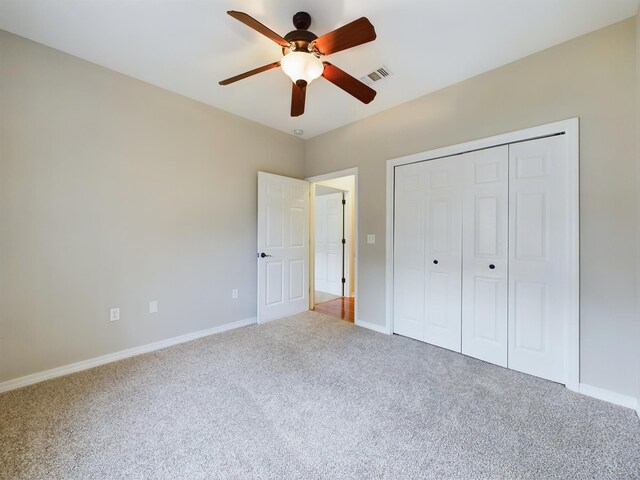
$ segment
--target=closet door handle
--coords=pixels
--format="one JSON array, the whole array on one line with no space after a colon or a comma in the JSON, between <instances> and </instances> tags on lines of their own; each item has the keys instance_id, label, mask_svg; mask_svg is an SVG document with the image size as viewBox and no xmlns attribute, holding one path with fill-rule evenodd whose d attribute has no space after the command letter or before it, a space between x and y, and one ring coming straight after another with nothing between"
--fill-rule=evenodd
<instances>
[{"instance_id":1,"label":"closet door handle","mask_svg":"<svg viewBox=\"0 0 640 480\"><path fill-rule=\"evenodd\" d=\"M262 258L268 257L272 257L272 255L267 254L264 252L262 252L259 256Z\"/></svg>"},{"instance_id":2,"label":"closet door handle","mask_svg":"<svg viewBox=\"0 0 640 480\"><path fill-rule=\"evenodd\" d=\"M490 264L489 267L489 268L493 270L494 269L496 268L494 264Z\"/></svg>"},{"instance_id":3,"label":"closet door handle","mask_svg":"<svg viewBox=\"0 0 640 480\"><path fill-rule=\"evenodd\" d=\"M437 265L439 263L437 259L435 259L432 261L434 262L432 263Z\"/></svg>"}]
</instances>

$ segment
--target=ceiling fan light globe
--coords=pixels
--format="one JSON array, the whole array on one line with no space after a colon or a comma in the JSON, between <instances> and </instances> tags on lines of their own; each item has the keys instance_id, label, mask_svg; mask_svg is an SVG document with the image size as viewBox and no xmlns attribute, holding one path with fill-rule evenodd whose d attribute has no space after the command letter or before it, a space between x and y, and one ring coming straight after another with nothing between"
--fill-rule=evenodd
<instances>
[{"instance_id":1,"label":"ceiling fan light globe","mask_svg":"<svg viewBox=\"0 0 640 480\"><path fill-rule=\"evenodd\" d=\"M289 52L281 59L281 68L291 79L294 84L301 80L305 81L307 85L317 78L322 75L324 68L322 61L317 57L311 53L299 52Z\"/></svg>"}]
</instances>

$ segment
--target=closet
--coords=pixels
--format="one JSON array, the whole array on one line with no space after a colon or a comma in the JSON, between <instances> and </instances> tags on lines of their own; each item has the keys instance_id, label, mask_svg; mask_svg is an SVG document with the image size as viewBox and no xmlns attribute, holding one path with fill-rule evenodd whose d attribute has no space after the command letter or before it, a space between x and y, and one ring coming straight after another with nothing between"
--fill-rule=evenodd
<instances>
[{"instance_id":1,"label":"closet","mask_svg":"<svg viewBox=\"0 0 640 480\"><path fill-rule=\"evenodd\" d=\"M560 382L565 379L565 351L570 298L572 220L568 190L569 172L565 135L556 135L395 167L394 186L393 273L393 329L395 333L426 342L505 367Z\"/></svg>"}]
</instances>

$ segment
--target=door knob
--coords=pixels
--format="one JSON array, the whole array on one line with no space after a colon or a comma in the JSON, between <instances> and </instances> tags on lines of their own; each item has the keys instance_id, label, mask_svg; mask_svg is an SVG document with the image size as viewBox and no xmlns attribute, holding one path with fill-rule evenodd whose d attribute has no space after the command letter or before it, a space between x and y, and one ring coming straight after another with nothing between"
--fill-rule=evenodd
<instances>
[{"instance_id":1,"label":"door knob","mask_svg":"<svg viewBox=\"0 0 640 480\"><path fill-rule=\"evenodd\" d=\"M490 264L489 267L489 268L493 270L494 269L496 268L494 264Z\"/></svg>"},{"instance_id":2,"label":"door knob","mask_svg":"<svg viewBox=\"0 0 640 480\"><path fill-rule=\"evenodd\" d=\"M437 259L434 259L433 262L433 264L438 264L439 263Z\"/></svg>"},{"instance_id":3,"label":"door knob","mask_svg":"<svg viewBox=\"0 0 640 480\"><path fill-rule=\"evenodd\" d=\"M260 252L260 257L263 258L268 257L272 257L272 255L269 255L263 252L261 254Z\"/></svg>"}]
</instances>

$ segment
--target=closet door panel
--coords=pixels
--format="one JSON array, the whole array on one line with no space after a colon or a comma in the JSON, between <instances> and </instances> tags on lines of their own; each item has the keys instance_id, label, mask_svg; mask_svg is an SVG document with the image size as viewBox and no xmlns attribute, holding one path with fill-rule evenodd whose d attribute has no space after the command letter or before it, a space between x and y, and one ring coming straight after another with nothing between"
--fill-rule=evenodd
<instances>
[{"instance_id":1,"label":"closet door panel","mask_svg":"<svg viewBox=\"0 0 640 480\"><path fill-rule=\"evenodd\" d=\"M425 197L426 167L424 162L397 167L395 173L394 244L394 333L423 341L424 331L424 296L425 274L424 268L425 256Z\"/></svg>"},{"instance_id":2,"label":"closet door panel","mask_svg":"<svg viewBox=\"0 0 640 480\"><path fill-rule=\"evenodd\" d=\"M557 136L514 144L509 147L510 177L510 209L509 310L509 368L560 382L565 380L564 352L566 316L568 312L567 295L569 280L568 276L569 228L571 222L565 185L568 181L568 166L564 149L564 137Z\"/></svg>"},{"instance_id":3,"label":"closet door panel","mask_svg":"<svg viewBox=\"0 0 640 480\"><path fill-rule=\"evenodd\" d=\"M462 286L462 353L486 361L507 367L507 300L508 214L508 146L503 146L461 155L464 180L463 193L463 251Z\"/></svg>"},{"instance_id":4,"label":"closet door panel","mask_svg":"<svg viewBox=\"0 0 640 480\"><path fill-rule=\"evenodd\" d=\"M429 343L458 352L461 352L461 269L462 215L460 165L459 157L451 157L427 162L426 217L425 296L425 321L424 340Z\"/></svg>"}]
</instances>

